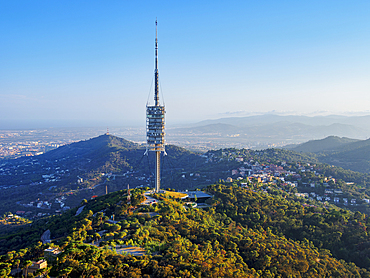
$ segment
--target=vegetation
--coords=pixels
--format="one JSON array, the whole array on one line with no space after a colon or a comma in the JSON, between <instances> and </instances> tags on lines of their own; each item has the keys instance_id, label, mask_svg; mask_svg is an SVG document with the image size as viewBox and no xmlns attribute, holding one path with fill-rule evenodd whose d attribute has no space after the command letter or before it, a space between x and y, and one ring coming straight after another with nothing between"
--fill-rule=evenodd
<instances>
[{"instance_id":1,"label":"vegetation","mask_svg":"<svg viewBox=\"0 0 370 278\"><path fill-rule=\"evenodd\" d=\"M9 213L4 214L3 217L0 218L0 225L3 225L8 226L6 225L16 226L28 224L32 223L31 222L29 219L16 215L14 215L9 212Z\"/></svg>"},{"instance_id":2,"label":"vegetation","mask_svg":"<svg viewBox=\"0 0 370 278\"><path fill-rule=\"evenodd\" d=\"M165 194L166 195L170 196L176 199L180 199L186 197L187 195L187 194L179 192L170 191L166 191Z\"/></svg>"},{"instance_id":3,"label":"vegetation","mask_svg":"<svg viewBox=\"0 0 370 278\"><path fill-rule=\"evenodd\" d=\"M266 230L269 229L275 234L282 236L301 242L312 242L315 247L328 249L337 259L343 259L349 262L353 262L358 266L370 268L370 237L367 232L370 227L370 220L368 216L359 212L353 213L347 210L323 207L306 204L304 199L299 199L292 195L287 194L281 195L281 192L271 189L267 190L270 194L260 191L254 191L250 188L247 189L236 186L228 186L219 184L208 187L209 192L214 195L214 204L218 213L228 215L232 220L256 230L262 229Z\"/></svg>"},{"instance_id":4,"label":"vegetation","mask_svg":"<svg viewBox=\"0 0 370 278\"><path fill-rule=\"evenodd\" d=\"M38 242L26 248L8 252L0 257L0 272L3 277L9 277L10 270L23 266L27 267L28 261L42 258L44 248L56 246L62 250L57 260L49 260L49 267L45 270L50 276L69 277L213 277L370 277L369 272L364 268L360 268L348 258L337 259L336 251L346 247L341 246L331 252L323 247L338 244L339 230L342 234L340 240L347 238L348 253L363 245L366 234L358 227L367 227L367 217L361 214L353 214L346 211L326 211L322 208L304 207L292 197L286 199L272 192L268 194L230 185L217 184L209 187L208 191L215 195L212 208L206 210L191 208L185 208L181 202L161 197L161 201L153 205L140 207L144 190L132 190L131 203L127 204L127 196L123 190L82 203L85 206L81 214L76 216L76 209L61 216L54 216L44 223L44 229L49 228L54 239L52 244L42 244ZM121 246L143 246L147 252L146 256L137 257L127 254L120 254ZM367 268L367 259L357 262ZM362 256L366 257L367 250L363 249ZM107 222L114 217L117 222ZM316 230L331 234L326 236ZM318 246L318 240L322 242L322 246Z\"/></svg>"}]
</instances>

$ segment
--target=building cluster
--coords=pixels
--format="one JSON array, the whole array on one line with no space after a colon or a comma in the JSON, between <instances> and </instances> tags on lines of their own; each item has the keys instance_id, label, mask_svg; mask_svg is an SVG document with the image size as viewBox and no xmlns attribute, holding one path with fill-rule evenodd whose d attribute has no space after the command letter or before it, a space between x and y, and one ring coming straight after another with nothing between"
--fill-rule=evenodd
<instances>
[{"instance_id":1,"label":"building cluster","mask_svg":"<svg viewBox=\"0 0 370 278\"><path fill-rule=\"evenodd\" d=\"M69 174L69 169L61 169L57 164L58 160L53 161L49 161L44 165L40 165L40 163L37 159L33 158L28 158L30 159L23 160L18 163L13 163L6 161L0 164L0 176L8 176L12 180L16 180L11 177L24 177L29 174L34 174L39 178L29 183L30 186L46 183L60 181L62 177ZM2 184L0 188L6 189L16 187L15 185L7 184L8 185Z\"/></svg>"},{"instance_id":2,"label":"building cluster","mask_svg":"<svg viewBox=\"0 0 370 278\"><path fill-rule=\"evenodd\" d=\"M289 188L295 188L294 192L296 196L318 201L331 203L339 205L356 205L366 203L370 203L370 199L355 198L349 194L344 192L338 187L334 178L330 177L323 177L315 165L295 163L294 167L283 161L279 163L281 165L269 164L262 164L252 159L247 159L242 156L238 156L238 152L225 152L220 154L212 153L203 156L206 158L207 163L227 161L234 161L239 163L239 167L229 170L229 176L225 181L232 182L235 180L245 180L263 185L275 184L280 189L289 191ZM248 186L247 182L241 182L241 186Z\"/></svg>"},{"instance_id":3,"label":"building cluster","mask_svg":"<svg viewBox=\"0 0 370 278\"><path fill-rule=\"evenodd\" d=\"M252 160L246 161L241 157L236 157L235 160L243 165L241 167L231 170L231 174L234 178L235 176L239 177L246 178L252 181L253 180L260 183L268 183L274 180L281 180L283 183L283 185L288 185L297 186L297 181L293 182L285 181L285 176L293 176L298 180L302 177L294 171L289 170L285 170L283 166L278 166L273 164L267 165L261 165L256 161ZM281 165L285 165L284 161Z\"/></svg>"},{"instance_id":4,"label":"building cluster","mask_svg":"<svg viewBox=\"0 0 370 278\"><path fill-rule=\"evenodd\" d=\"M10 189L16 191L24 185L29 185L38 190L38 187L47 185L48 190L53 193L57 185L52 185L63 180L63 178L70 176L70 170L62 166L61 166L66 158L61 159L61 161L56 160L50 161L46 161L40 162L36 157L30 157L30 158L17 161L17 163L12 163L12 161L4 161L0 165L0 175L5 182L0 186L0 190L8 190ZM71 207L65 206L66 196L53 196L53 194L45 195L40 193L38 197L33 200L25 202L16 201L16 205L20 205L26 207L25 211L19 210L19 214L31 219L45 216L50 214L59 213L70 208ZM27 176L31 176L35 179L31 181ZM40 211L40 209L50 211L44 212Z\"/></svg>"},{"instance_id":5,"label":"building cluster","mask_svg":"<svg viewBox=\"0 0 370 278\"><path fill-rule=\"evenodd\" d=\"M358 201L356 200L358 199L352 198L340 197L339 195L344 193L340 190L325 190L325 194L324 195L320 195L314 192L306 193L295 193L296 196L303 197L307 198L311 200L316 200L322 202L330 202L335 204L352 205L356 205ZM363 199L362 201L366 203L369 203L369 199Z\"/></svg>"},{"instance_id":6,"label":"building cluster","mask_svg":"<svg viewBox=\"0 0 370 278\"><path fill-rule=\"evenodd\" d=\"M31 201L27 203L22 203L18 202L18 204L26 207L30 209L30 208L34 208L47 210L51 210L51 212L41 212L35 213L31 211L17 211L16 214L18 215L22 215L22 214L26 215L30 218L34 218L41 217L55 213L57 213L57 214L70 209L70 207L65 205L66 196L61 196L59 197L49 199L51 200L45 201L39 200Z\"/></svg>"}]
</instances>

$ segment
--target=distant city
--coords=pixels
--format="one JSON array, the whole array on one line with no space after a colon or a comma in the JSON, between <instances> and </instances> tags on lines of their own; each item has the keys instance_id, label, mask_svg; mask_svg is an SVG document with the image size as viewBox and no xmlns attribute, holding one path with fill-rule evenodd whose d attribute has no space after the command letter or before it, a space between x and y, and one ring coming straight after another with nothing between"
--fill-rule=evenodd
<instances>
[{"instance_id":1,"label":"distant city","mask_svg":"<svg viewBox=\"0 0 370 278\"><path fill-rule=\"evenodd\" d=\"M92 138L107 132L106 128L51 128L46 129L13 130L0 130L0 158L18 158L24 156L36 156L61 146L75 142ZM135 142L144 140L144 129L116 128L112 130L117 136L128 137Z\"/></svg>"},{"instance_id":2,"label":"distant city","mask_svg":"<svg viewBox=\"0 0 370 278\"><path fill-rule=\"evenodd\" d=\"M98 136L108 132L113 135L132 141L139 144L145 144L145 127L141 128L116 127L114 128L53 128L39 129L17 130L0 130L0 159L9 158L18 158L24 156L36 156L64 145ZM280 147L290 143L290 140L283 140L279 142L274 142L268 143L260 141L255 141L247 142L243 139L237 140L238 136L234 135L222 136L219 132L196 134L190 133L177 129L168 129L166 136L166 143L180 146L193 151L206 151L211 149L215 149L231 147L240 148L255 148L262 149L272 147Z\"/></svg>"}]
</instances>

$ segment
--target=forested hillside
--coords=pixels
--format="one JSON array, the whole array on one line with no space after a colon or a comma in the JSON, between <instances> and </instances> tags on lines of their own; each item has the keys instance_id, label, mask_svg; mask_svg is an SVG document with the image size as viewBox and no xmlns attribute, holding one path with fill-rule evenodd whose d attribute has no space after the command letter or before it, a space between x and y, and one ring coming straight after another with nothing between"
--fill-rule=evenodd
<instances>
[{"instance_id":1,"label":"forested hillside","mask_svg":"<svg viewBox=\"0 0 370 278\"><path fill-rule=\"evenodd\" d=\"M210 208L205 210L185 206L180 202L157 195L161 202L148 206L140 206L143 191L133 190L131 204L127 204L127 195L122 190L84 203L85 207L80 215L74 216L75 210L62 216L56 216L43 223L43 228L51 230L53 244L34 243L33 246L11 252L0 257L0 265L2 277L8 277L11 269L15 270L26 265L28 261L42 258L44 249L48 247L58 247L61 251L57 260L48 260L48 267L39 271L53 276L84 277L274 277L370 277L368 270L358 267L353 262L361 257L360 251L355 249L363 248L363 260L357 262L364 267L369 268L366 250L366 236L363 228L367 227L367 217L361 214L352 214L346 211L336 210L327 210L321 207L305 207L300 201L272 192L268 193L250 188L241 188L237 185L216 184L209 187L208 191L215 195ZM117 254L118 250L127 245L139 246L146 250L146 255L139 257L126 254ZM347 239L348 247L338 246L338 250L347 249L347 255L355 250L358 254L354 257L340 259L330 244L337 245L338 241ZM108 223L113 214L117 220L116 224ZM24 235L31 236L33 230L27 230ZM330 233L322 238L321 232ZM10 241L13 236L7 236L6 241ZM0 243L4 246L4 240Z\"/></svg>"},{"instance_id":2,"label":"forested hillside","mask_svg":"<svg viewBox=\"0 0 370 278\"><path fill-rule=\"evenodd\" d=\"M208 188L210 193L215 194L214 203L216 206L216 212L227 214L236 222L254 229L269 229L274 233L300 242L309 241L313 243L316 247L330 250L334 257L355 263L359 266L369 268L370 266L370 237L367 232L370 227L370 218L366 215L359 212L353 213L347 210L342 210L315 205L305 205L305 202L294 195L284 194L280 191L268 187L267 192L251 190L254 187L247 189L236 186L213 185Z\"/></svg>"},{"instance_id":3,"label":"forested hillside","mask_svg":"<svg viewBox=\"0 0 370 278\"><path fill-rule=\"evenodd\" d=\"M154 182L154 155L152 151L145 155L146 145L139 145L121 138L106 134L95 138L66 145L38 156L22 158L4 161L0 164L0 206L0 214L10 211L31 211L33 216L39 213L53 213L62 207L54 205L57 198L63 196L67 198L65 202L66 206L75 207L82 199L106 193L103 185L107 184L109 192L127 188L128 183L132 187L141 186L152 186ZM166 145L167 156L162 157L162 184L168 187L172 184L174 179L179 177L182 171L195 171L196 167L202 164L205 160L198 154L173 145ZM180 179L176 184L176 188L192 188L203 182L199 180L190 182ZM44 210L36 208L36 204L41 201L52 205L43 206Z\"/></svg>"},{"instance_id":4,"label":"forested hillside","mask_svg":"<svg viewBox=\"0 0 370 278\"><path fill-rule=\"evenodd\" d=\"M342 137L330 136L320 140L312 140L297 146L289 146L286 148L297 152L312 153L311 155L321 162L326 163L354 171L365 173L370 173L370 139L364 140L359 140Z\"/></svg>"}]
</instances>

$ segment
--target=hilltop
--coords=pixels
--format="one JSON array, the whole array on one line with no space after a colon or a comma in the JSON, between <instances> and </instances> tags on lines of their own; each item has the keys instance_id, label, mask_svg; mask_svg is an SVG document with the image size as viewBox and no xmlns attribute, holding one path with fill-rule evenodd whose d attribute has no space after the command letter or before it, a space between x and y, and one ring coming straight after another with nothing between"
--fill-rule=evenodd
<instances>
[{"instance_id":1,"label":"hilltop","mask_svg":"<svg viewBox=\"0 0 370 278\"><path fill-rule=\"evenodd\" d=\"M331 136L329 136L325 138L320 140L311 140L305 143L304 143L297 145L292 145L287 147L283 147L293 151L300 152L307 152L316 153L324 151L333 151L339 148L340 147L341 148L345 145L356 142L361 141L357 139L353 139L345 137Z\"/></svg>"},{"instance_id":2,"label":"hilltop","mask_svg":"<svg viewBox=\"0 0 370 278\"><path fill-rule=\"evenodd\" d=\"M321 162L326 163L354 171L357 171L365 173L370 173L370 139L364 140L351 139L343 137L330 136L320 140L314 140L295 146L288 146L287 148L293 151L308 153L315 153L315 157Z\"/></svg>"},{"instance_id":3,"label":"hilltop","mask_svg":"<svg viewBox=\"0 0 370 278\"><path fill-rule=\"evenodd\" d=\"M48 152L38 158L39 162L53 161L51 160L58 161L63 160L65 165L71 168L74 167L79 167L89 171L93 170L105 172L110 171L126 171L130 169L136 161L138 157L144 153L145 147L139 145L121 138L105 134L91 139L69 144Z\"/></svg>"},{"instance_id":4,"label":"hilltop","mask_svg":"<svg viewBox=\"0 0 370 278\"><path fill-rule=\"evenodd\" d=\"M364 140L347 144L341 147L336 149L334 153L330 154L325 153L318 158L323 162L338 166L344 168L365 173L370 173L370 139Z\"/></svg>"},{"instance_id":5,"label":"hilltop","mask_svg":"<svg viewBox=\"0 0 370 278\"><path fill-rule=\"evenodd\" d=\"M15 208L21 211L27 210L47 213L62 208L53 201L63 196L68 200L59 201L63 207L74 207L84 198L89 198L94 195L100 195L105 193L105 184L109 192L127 188L127 183L132 187L141 186L152 186L153 182L154 160L154 154L150 152L144 156L146 147L115 136L105 134L97 137L63 146L42 155L3 161L0 167L0 196L4 201L0 203L0 214ZM163 186L167 186L184 171L195 171L197 166L203 164L204 160L199 154L169 144L166 148L167 155L162 158ZM191 184L185 180L180 180L173 187L178 188L190 188L206 181L201 179ZM41 212L35 205L41 202Z\"/></svg>"}]
</instances>

